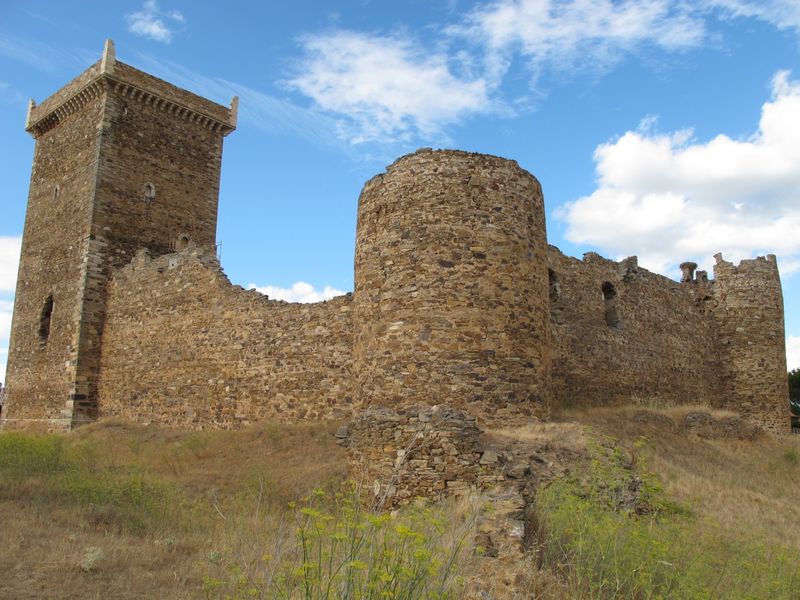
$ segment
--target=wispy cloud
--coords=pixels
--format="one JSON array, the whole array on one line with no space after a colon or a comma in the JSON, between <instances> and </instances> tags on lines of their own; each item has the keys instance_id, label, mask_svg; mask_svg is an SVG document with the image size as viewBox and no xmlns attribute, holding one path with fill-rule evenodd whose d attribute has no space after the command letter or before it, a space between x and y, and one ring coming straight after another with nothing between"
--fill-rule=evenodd
<instances>
[{"instance_id":1,"label":"wispy cloud","mask_svg":"<svg viewBox=\"0 0 800 600\"><path fill-rule=\"evenodd\" d=\"M551 73L561 78L587 72L600 76L622 61L639 56L683 52L705 46L713 24L721 19L746 18L762 20L780 29L800 29L800 3L793 0L597 0L494 0L478 3L464 15L451 14L452 21L429 26L422 37L400 30L376 34L338 29L299 37L303 55L287 84L311 100L314 107L337 120L339 135L352 143L371 141L440 143L447 140L447 128L474 116L492 113L513 114L509 106L526 111L543 92L538 87L542 73ZM520 65L531 81L528 97L507 98L509 75L513 65Z\"/></svg>"},{"instance_id":2,"label":"wispy cloud","mask_svg":"<svg viewBox=\"0 0 800 600\"><path fill-rule=\"evenodd\" d=\"M156 0L146 0L140 10L125 15L129 31L134 34L164 43L171 43L174 33L173 26L185 24L186 20L183 14L176 10L160 11Z\"/></svg>"},{"instance_id":3,"label":"wispy cloud","mask_svg":"<svg viewBox=\"0 0 800 600\"><path fill-rule=\"evenodd\" d=\"M415 41L399 35L384 36L344 31L305 36L300 40L305 57L299 64L298 73L287 84L310 98L323 110L339 116L340 132L353 144L390 138L409 139L417 134L426 137L440 135L442 127L474 114L489 111L492 107L489 82L482 78L460 75L453 67L454 57L420 48Z\"/></svg>"},{"instance_id":4,"label":"wispy cloud","mask_svg":"<svg viewBox=\"0 0 800 600\"><path fill-rule=\"evenodd\" d=\"M695 141L691 130L660 134L652 131L652 127L628 132L596 149L595 157L599 186L595 192L566 205L556 215L567 223L567 238L576 243L589 243L615 255L638 251L642 264L663 274L674 267L674 260L692 259L708 267L712 253L723 251L728 259L737 260L767 251L778 254L783 274L787 276L800 257L800 169L800 82L791 80L788 72L780 71L772 79L772 98L763 105L757 130L747 139L734 139L722 134L708 141Z\"/></svg>"},{"instance_id":5,"label":"wispy cloud","mask_svg":"<svg viewBox=\"0 0 800 600\"><path fill-rule=\"evenodd\" d=\"M52 46L43 42L27 39L15 38L0 32L0 55L29 66L39 71L50 73L70 72L84 69L99 57L99 48L97 53L93 54L84 49L72 49Z\"/></svg>"},{"instance_id":6,"label":"wispy cloud","mask_svg":"<svg viewBox=\"0 0 800 600\"><path fill-rule=\"evenodd\" d=\"M737 18L755 18L766 22L780 29L793 29L800 33L800 4L795 0L705 0L704 4L712 8L720 9L722 15Z\"/></svg>"},{"instance_id":7,"label":"wispy cloud","mask_svg":"<svg viewBox=\"0 0 800 600\"><path fill-rule=\"evenodd\" d=\"M401 32L374 34L343 30L305 35L299 41L303 54L288 85L312 100L314 106L337 119L340 134L353 143L380 140L446 140L446 128L478 114L514 114L508 107L521 99L505 100L502 88L512 63L521 58L534 82L543 70L605 70L644 47L653 46L669 52L699 46L705 36L704 16L687 8L685 3L668 0L502 0L481 4L455 22L439 26L428 40Z\"/></svg>"},{"instance_id":8,"label":"wispy cloud","mask_svg":"<svg viewBox=\"0 0 800 600\"><path fill-rule=\"evenodd\" d=\"M334 119L315 110L298 106L288 101L244 85L221 78L202 75L170 61L159 60L147 55L139 54L138 60L147 71L226 106L234 95L240 97L239 116L240 120L271 134L298 136L315 145L330 146L339 148L341 144L337 134L337 124Z\"/></svg>"},{"instance_id":9,"label":"wispy cloud","mask_svg":"<svg viewBox=\"0 0 800 600\"><path fill-rule=\"evenodd\" d=\"M21 104L26 102L27 100L24 95L7 83L3 81L0 81L0 99L16 104Z\"/></svg>"},{"instance_id":10,"label":"wispy cloud","mask_svg":"<svg viewBox=\"0 0 800 600\"><path fill-rule=\"evenodd\" d=\"M319 302L330 299L334 297L344 295L345 292L334 288L330 286L325 286L322 290L318 290L306 282L298 281L288 288L284 288L270 285L264 286L258 286L252 283L248 285L248 289L253 289L268 296L272 299L283 300L289 302L310 303Z\"/></svg>"}]
</instances>

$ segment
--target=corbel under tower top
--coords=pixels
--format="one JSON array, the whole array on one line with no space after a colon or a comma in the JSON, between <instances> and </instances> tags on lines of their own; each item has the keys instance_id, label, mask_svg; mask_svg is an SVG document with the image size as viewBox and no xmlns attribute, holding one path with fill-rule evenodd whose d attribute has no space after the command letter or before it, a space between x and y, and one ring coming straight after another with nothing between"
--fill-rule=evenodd
<instances>
[{"instance_id":1,"label":"corbel under tower top","mask_svg":"<svg viewBox=\"0 0 800 600\"><path fill-rule=\"evenodd\" d=\"M153 105L179 118L183 118L194 124L206 127L225 136L236 129L238 116L238 97L233 97L228 108L175 86L117 60L113 40L109 39L105 43L101 59L54 94L38 105L31 99L28 104L25 128L34 137L54 126L88 102L110 88L123 95Z\"/></svg>"}]
</instances>

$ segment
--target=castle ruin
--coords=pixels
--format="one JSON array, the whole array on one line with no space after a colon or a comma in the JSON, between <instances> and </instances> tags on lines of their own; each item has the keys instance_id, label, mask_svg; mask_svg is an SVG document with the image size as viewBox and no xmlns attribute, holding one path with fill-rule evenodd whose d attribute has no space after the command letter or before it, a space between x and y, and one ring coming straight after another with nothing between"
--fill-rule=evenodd
<instances>
[{"instance_id":1,"label":"castle ruin","mask_svg":"<svg viewBox=\"0 0 800 600\"><path fill-rule=\"evenodd\" d=\"M680 283L640 268L635 257L616 262L588 252L580 261L547 244L541 184L513 161L470 152L421 150L401 158L366 183L358 203L354 293L316 304L290 304L229 283L214 252L223 139L236 127L236 99L226 108L117 61L110 41L100 60L41 104L29 106L26 128L36 141L10 343L3 427L66 429L109 415L168 426L229 428L262 420L285 421L353 417L365 408L447 404L486 422L547 417L555 407L632 403L697 404L730 409L778 433L789 430L782 294L775 255L742 261L737 267L717 254L713 280L691 263L683 263Z\"/></svg>"}]
</instances>

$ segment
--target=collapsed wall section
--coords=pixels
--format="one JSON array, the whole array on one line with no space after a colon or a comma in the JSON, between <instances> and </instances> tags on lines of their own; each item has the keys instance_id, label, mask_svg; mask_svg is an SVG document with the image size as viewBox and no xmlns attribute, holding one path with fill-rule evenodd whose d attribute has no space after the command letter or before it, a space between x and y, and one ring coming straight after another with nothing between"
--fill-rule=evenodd
<instances>
[{"instance_id":1,"label":"collapsed wall section","mask_svg":"<svg viewBox=\"0 0 800 600\"><path fill-rule=\"evenodd\" d=\"M339 444L346 447L348 452L352 479L372 488L376 507L381 509L405 503L416 497L437 498L490 486L504 479L491 469L497 459L494 452L485 452L481 432L476 423L476 417L444 405L425 406L413 405L397 410L386 407L367 407L351 424L340 427L336 434Z\"/></svg>"},{"instance_id":2,"label":"collapsed wall section","mask_svg":"<svg viewBox=\"0 0 800 600\"><path fill-rule=\"evenodd\" d=\"M329 418L349 416L353 407L351 384L352 303L349 295L316 304L291 304L231 285L215 258L195 252L192 248L152 260L142 251L131 264L118 271L110 285L100 367L99 390L101 416L120 416L142 423L155 423L168 426L230 428L259 420L296 421L305 418Z\"/></svg>"},{"instance_id":3,"label":"collapsed wall section","mask_svg":"<svg viewBox=\"0 0 800 600\"><path fill-rule=\"evenodd\" d=\"M546 416L549 360L545 218L541 187L534 177L511 160L468 152L423 150L399 159L382 174L367 182L359 200L355 265L354 369L358 396L364 404L397 406L418 403L431 405L443 402L487 416L505 413Z\"/></svg>"},{"instance_id":4,"label":"collapsed wall section","mask_svg":"<svg viewBox=\"0 0 800 600\"><path fill-rule=\"evenodd\" d=\"M721 403L718 353L716 347L716 333L709 305L708 282L698 281L681 284L638 267L635 256L617 263L588 252L582 261L565 255L551 245L548 252L551 331L553 354L551 379L554 402L562 406L594 406L636 402L667 405L684 404L703 404L717 407Z\"/></svg>"}]
</instances>

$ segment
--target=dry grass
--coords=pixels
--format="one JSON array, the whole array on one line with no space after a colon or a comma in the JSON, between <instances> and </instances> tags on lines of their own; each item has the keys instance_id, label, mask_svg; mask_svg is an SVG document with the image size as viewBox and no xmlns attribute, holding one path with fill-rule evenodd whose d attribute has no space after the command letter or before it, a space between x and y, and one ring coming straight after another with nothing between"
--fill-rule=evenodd
<instances>
[{"instance_id":1,"label":"dry grass","mask_svg":"<svg viewBox=\"0 0 800 600\"><path fill-rule=\"evenodd\" d=\"M194 536L181 535L177 540L107 532L80 521L63 509L53 509L47 514L15 502L5 502L0 505L3 516L3 525L0 529L0 565L3 575L0 597L9 599L40 598L187 598L196 596L201 584L201 578L197 568L197 556L208 541ZM99 548L102 554L92 562L92 548Z\"/></svg>"},{"instance_id":2,"label":"dry grass","mask_svg":"<svg viewBox=\"0 0 800 600\"><path fill-rule=\"evenodd\" d=\"M551 445L571 449L579 452L585 450L588 438L586 429L581 423L567 421L565 422L531 423L518 427L509 427L494 429L490 431L492 437L502 441L513 441L538 445Z\"/></svg>"},{"instance_id":3,"label":"dry grass","mask_svg":"<svg viewBox=\"0 0 800 600\"><path fill-rule=\"evenodd\" d=\"M230 533L217 508L229 514L248 511L255 490L261 490L263 509L279 513L292 501L314 488L331 488L345 479L344 453L334 442L335 423L275 427L268 424L234 432L172 431L108 420L82 428L64 437L66 450L91 450L90 472L102 477L133 473L169 487L175 493L166 502L180 501L192 509L179 518L167 507L141 531L131 533L115 515L78 505L37 486L36 478L4 490L0 503L3 524L0 528L0 598L202 598L203 578L215 553L227 543Z\"/></svg>"},{"instance_id":4,"label":"dry grass","mask_svg":"<svg viewBox=\"0 0 800 600\"><path fill-rule=\"evenodd\" d=\"M272 496L288 502L318 485L327 485L341 481L346 471L343 451L335 443L333 434L338 424L319 422L295 425L262 424L236 431L209 430L205 431L184 431L140 426L117 420L107 420L80 428L69 436L74 444L87 440L106 449L105 463L114 468L127 468L133 465L162 480L178 484L188 492L198 494L216 493L224 497L241 491L243 482L252 486L262 479L267 481Z\"/></svg>"},{"instance_id":5,"label":"dry grass","mask_svg":"<svg viewBox=\"0 0 800 600\"><path fill-rule=\"evenodd\" d=\"M0 598L204 598L204 576L224 577L226 559L242 565L253 564L292 522L285 506L316 488L335 489L346 476L345 454L333 439L336 423L287 426L263 425L239 431L176 431L136 426L121 421L106 421L81 428L64 438L67 448L91 450L92 469L98 473L141 475L175 491L166 502L181 502L180 518L167 509L141 531L129 531L111 514L71 503L29 482L21 482L9 496L0 480L0 507L3 525L0 529ZM622 407L565 412L555 422L494 430L490 436L501 445L561 448L570 452L553 454L568 462L584 452L591 438L610 435L630 452L642 450L635 442L645 436L648 466L660 477L669 495L689 508L699 520L734 537L800 548L800 437L764 437L757 441L705 440L676 427L664 427L665 420L679 424L687 413L701 407L685 407L646 411L654 417L641 419L642 407ZM498 561L469 559L460 566L468 573L495 578L488 586L498 598L567 598L563 582L555 572L530 560L523 571ZM454 506L448 518L463 522L464 504ZM714 410L715 419L731 415ZM528 590L521 596L513 595L512 590Z\"/></svg>"}]
</instances>

